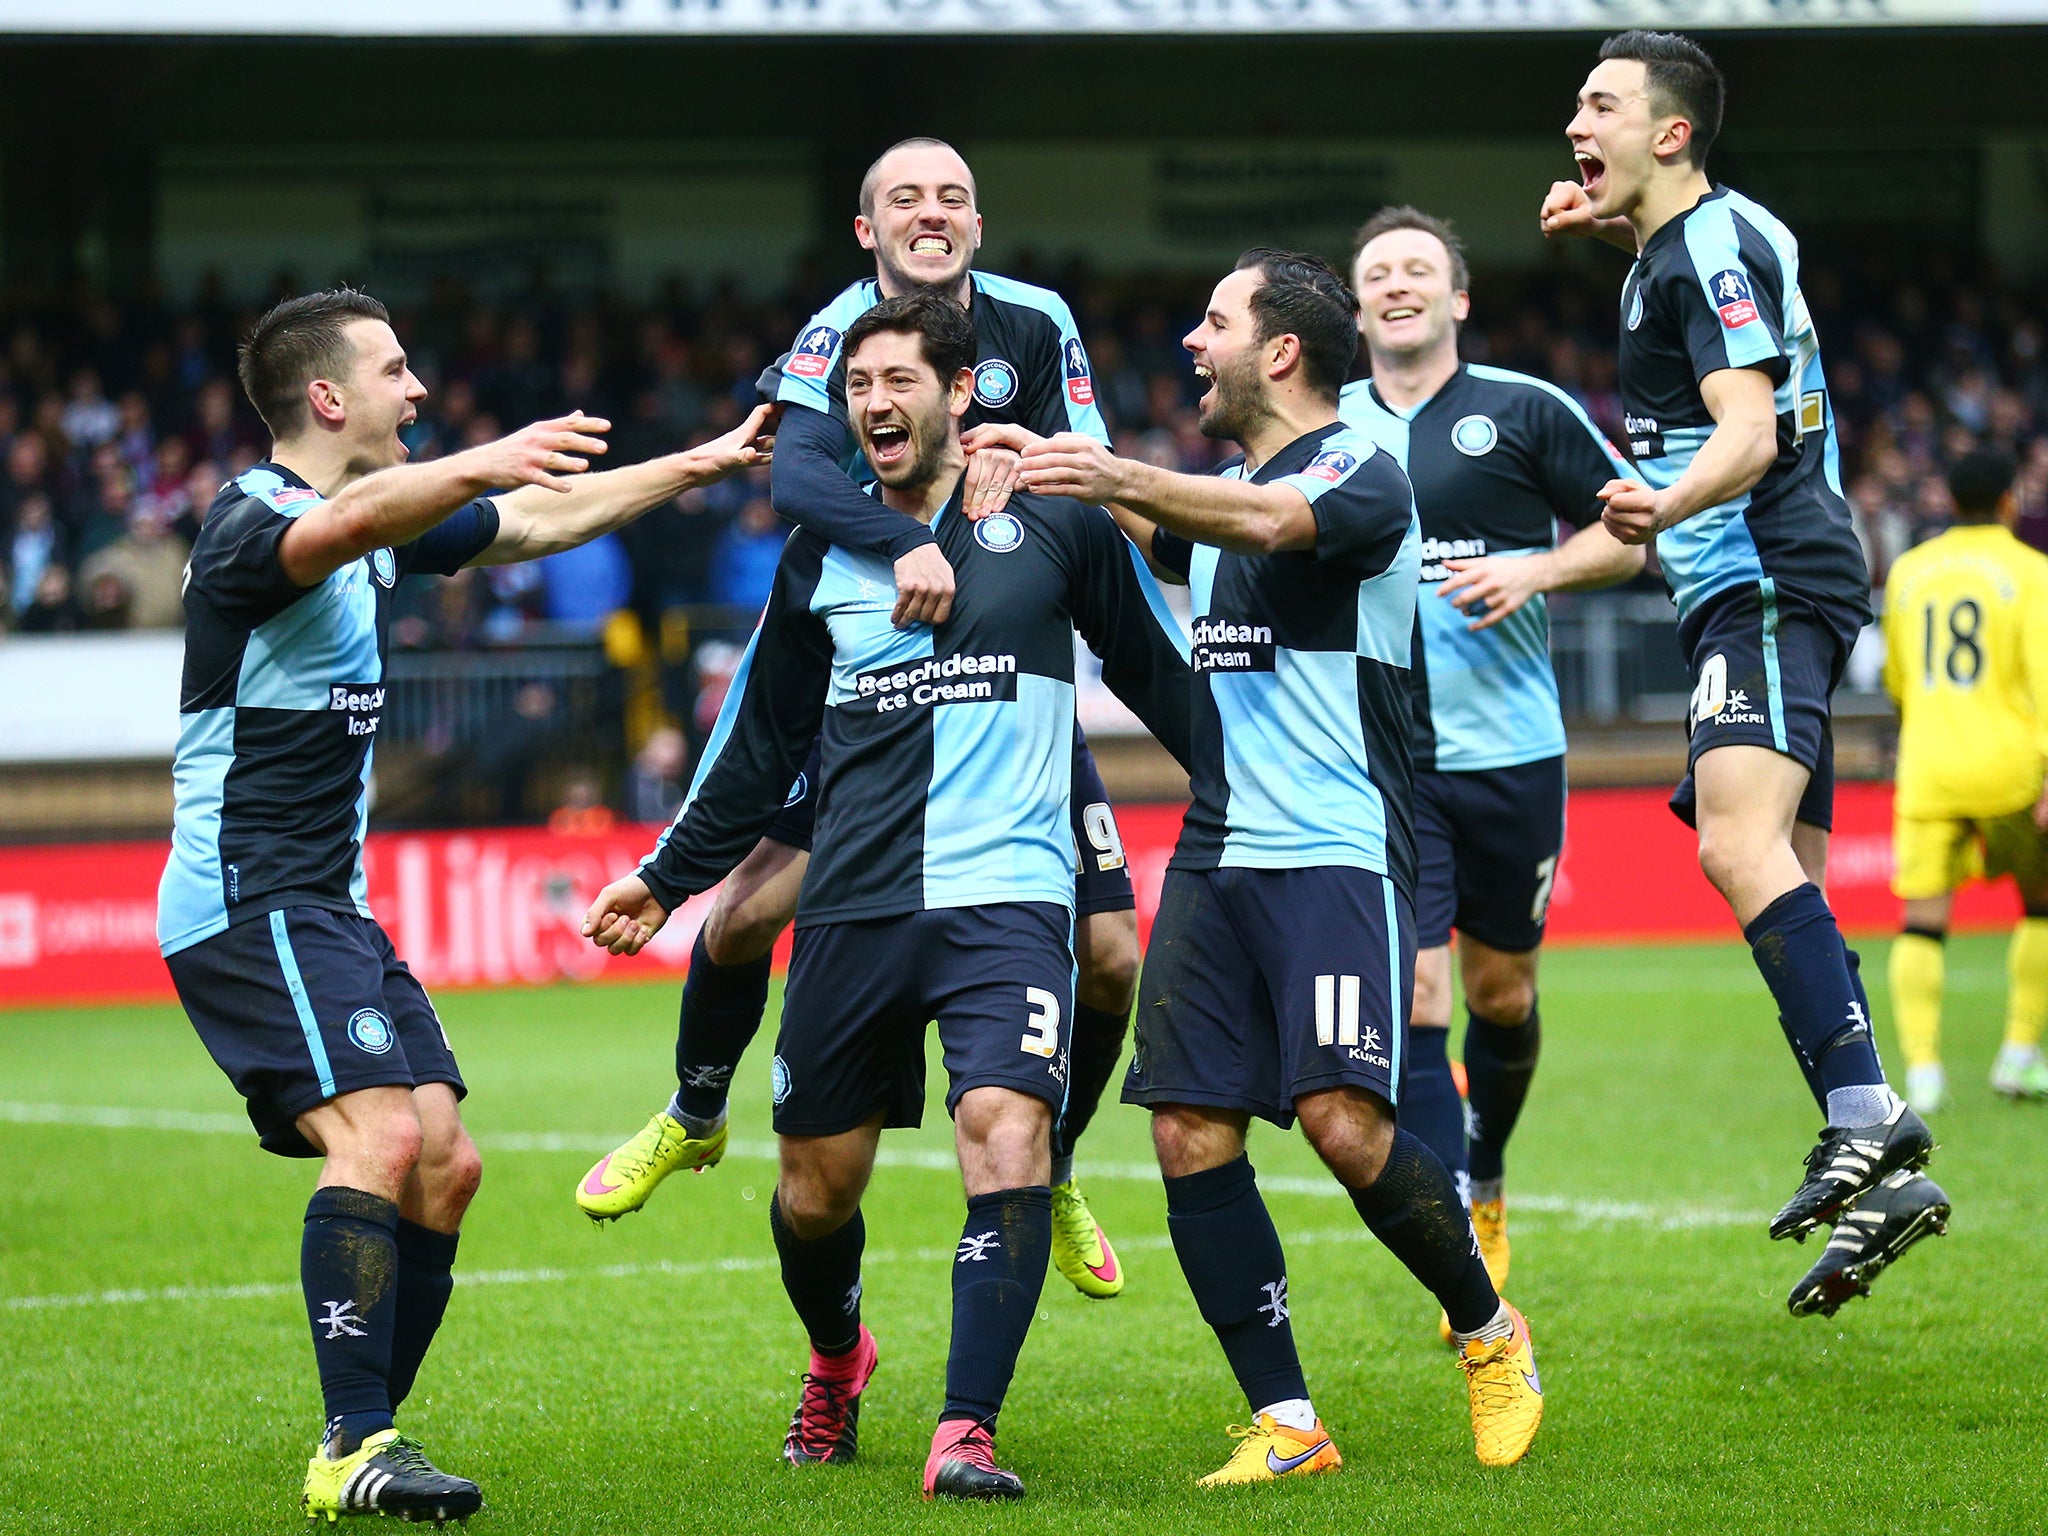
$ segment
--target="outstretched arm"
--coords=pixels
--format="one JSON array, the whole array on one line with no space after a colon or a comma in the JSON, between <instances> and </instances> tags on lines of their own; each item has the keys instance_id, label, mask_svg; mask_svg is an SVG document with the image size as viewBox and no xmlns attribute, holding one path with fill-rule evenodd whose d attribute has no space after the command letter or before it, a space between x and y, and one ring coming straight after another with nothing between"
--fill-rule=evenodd
<instances>
[{"instance_id":1,"label":"outstretched arm","mask_svg":"<svg viewBox=\"0 0 2048 1536\"><path fill-rule=\"evenodd\" d=\"M378 549L408 544L484 494L507 487L529 487L538 498L568 494L572 477L588 468L588 456L606 452L606 444L594 434L609 430L609 422L577 413L534 424L502 439L430 463L397 466L365 476L297 517L278 543L278 562L288 579L301 588L311 588L342 567Z\"/></svg>"},{"instance_id":2,"label":"outstretched arm","mask_svg":"<svg viewBox=\"0 0 2048 1536\"><path fill-rule=\"evenodd\" d=\"M1495 625L1525 605L1532 596L1559 591L1595 590L1630 579L1645 567L1647 553L1641 545L1622 544L1602 523L1596 522L1580 530L1556 549L1523 556L1493 556L1445 561L1452 575L1439 586L1437 593L1474 621L1467 626L1475 632Z\"/></svg>"},{"instance_id":3,"label":"outstretched arm","mask_svg":"<svg viewBox=\"0 0 2048 1536\"><path fill-rule=\"evenodd\" d=\"M1064 433L1036 444L1024 457L1021 480L1025 490L1119 507L1143 521L1190 540L1249 555L1314 548L1318 527L1308 497L1286 484L1262 485L1220 477L1182 474L1113 455L1105 445L1078 433ZM1141 536L1141 523L1118 519L1134 540Z\"/></svg>"},{"instance_id":4,"label":"outstretched arm","mask_svg":"<svg viewBox=\"0 0 2048 1536\"><path fill-rule=\"evenodd\" d=\"M682 492L719 481L741 469L771 462L776 406L760 406L736 429L698 447L616 470L584 476L558 493L529 486L493 498L499 514L499 534L471 564L502 565L534 559L579 546L621 527Z\"/></svg>"}]
</instances>

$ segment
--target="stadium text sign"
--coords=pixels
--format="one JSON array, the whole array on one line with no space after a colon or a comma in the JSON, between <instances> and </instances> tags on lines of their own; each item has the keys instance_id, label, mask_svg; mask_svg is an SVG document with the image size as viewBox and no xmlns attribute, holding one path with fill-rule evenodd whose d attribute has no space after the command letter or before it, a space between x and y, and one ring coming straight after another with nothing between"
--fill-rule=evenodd
<instances>
[{"instance_id":1,"label":"stadium text sign","mask_svg":"<svg viewBox=\"0 0 2048 1536\"><path fill-rule=\"evenodd\" d=\"M579 936L580 918L598 889L642 857L660 829L626 826L603 836L562 837L537 829L372 834L366 856L372 907L413 969L431 986L497 985L600 978L645 979L682 973L711 897L699 896L674 915L647 950L631 960L603 955ZM0 1005L172 997L154 939L156 885L168 850L162 843L0 848ZM1661 790L1575 790L1549 920L1553 940L1736 939L1725 908L1698 872L1693 837L1668 811ZM1847 928L1892 932L1899 906L1889 894L1891 791L1887 784L1840 785L1830 863L1830 895ZM1127 805L1117 811L1143 925L1149 928L1182 814L1178 805ZM1977 885L1958 899L1957 922L1962 927L2009 926L2019 913L2009 888Z\"/></svg>"},{"instance_id":2,"label":"stadium text sign","mask_svg":"<svg viewBox=\"0 0 2048 1536\"><path fill-rule=\"evenodd\" d=\"M461 36L587 33L771 35L781 33L857 35L909 31L945 34L1302 31L1309 32L1612 29L1637 25L1690 28L1996 24L2048 19L2048 0L359 0L339 8L327 0L72 0L61 8L27 0L0 0L0 32L284 35Z\"/></svg>"}]
</instances>

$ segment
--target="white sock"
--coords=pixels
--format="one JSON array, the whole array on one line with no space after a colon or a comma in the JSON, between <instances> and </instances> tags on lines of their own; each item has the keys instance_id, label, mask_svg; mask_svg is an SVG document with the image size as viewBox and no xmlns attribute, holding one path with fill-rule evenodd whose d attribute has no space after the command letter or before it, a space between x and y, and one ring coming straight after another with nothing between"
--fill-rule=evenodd
<instances>
[{"instance_id":1,"label":"white sock","mask_svg":"<svg viewBox=\"0 0 2048 1536\"><path fill-rule=\"evenodd\" d=\"M1260 1409L1259 1413L1272 1417L1278 1423L1293 1429L1304 1431L1312 1430L1318 1420L1309 1399L1301 1398L1280 1401Z\"/></svg>"},{"instance_id":2,"label":"white sock","mask_svg":"<svg viewBox=\"0 0 2048 1536\"><path fill-rule=\"evenodd\" d=\"M1492 1319L1480 1329L1472 1332L1453 1331L1453 1339L1461 1345L1475 1339L1490 1343L1507 1337L1513 1332L1513 1320L1506 1303L1502 1301Z\"/></svg>"},{"instance_id":3,"label":"white sock","mask_svg":"<svg viewBox=\"0 0 2048 1536\"><path fill-rule=\"evenodd\" d=\"M1878 1083L1829 1090L1827 1094L1827 1118L1831 1126L1842 1128L1855 1128L1878 1124L1887 1119L1899 1101L1886 1084Z\"/></svg>"},{"instance_id":4,"label":"white sock","mask_svg":"<svg viewBox=\"0 0 2048 1536\"><path fill-rule=\"evenodd\" d=\"M692 1139L702 1139L715 1133L727 1118L727 1109L722 1106L716 1116L708 1120L697 1118L685 1113L679 1103L679 1095L673 1095L666 1112L684 1126Z\"/></svg>"}]
</instances>

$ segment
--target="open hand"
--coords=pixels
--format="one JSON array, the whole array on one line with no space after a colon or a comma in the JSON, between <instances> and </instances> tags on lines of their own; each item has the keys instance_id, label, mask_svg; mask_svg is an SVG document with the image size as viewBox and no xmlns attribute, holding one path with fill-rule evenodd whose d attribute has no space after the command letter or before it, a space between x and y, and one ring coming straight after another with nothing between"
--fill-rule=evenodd
<instances>
[{"instance_id":1,"label":"open hand","mask_svg":"<svg viewBox=\"0 0 2048 1536\"><path fill-rule=\"evenodd\" d=\"M1475 632L1497 624L1522 607L1534 596L1545 590L1541 556L1505 556L1450 560L1443 562L1452 573L1438 588L1439 595L1452 603L1470 622L1468 629Z\"/></svg>"},{"instance_id":2,"label":"open hand","mask_svg":"<svg viewBox=\"0 0 2048 1536\"><path fill-rule=\"evenodd\" d=\"M1024 489L1036 493L1058 495L1099 504L1117 500L1120 461L1099 441L1082 433L1064 432L1038 442L1023 457L1021 482Z\"/></svg>"},{"instance_id":3,"label":"open hand","mask_svg":"<svg viewBox=\"0 0 2048 1536\"><path fill-rule=\"evenodd\" d=\"M775 428L783 408L779 402L758 405L738 427L689 451L694 470L702 477L695 482L700 485L715 483L740 470L769 464L772 460Z\"/></svg>"},{"instance_id":4,"label":"open hand","mask_svg":"<svg viewBox=\"0 0 2048 1536\"><path fill-rule=\"evenodd\" d=\"M484 477L490 484L508 488L533 484L564 493L570 489L569 478L588 469L590 456L605 454L608 444L593 434L610 431L610 421L588 416L578 411L560 418L534 423L506 437L473 450L485 463Z\"/></svg>"}]
</instances>

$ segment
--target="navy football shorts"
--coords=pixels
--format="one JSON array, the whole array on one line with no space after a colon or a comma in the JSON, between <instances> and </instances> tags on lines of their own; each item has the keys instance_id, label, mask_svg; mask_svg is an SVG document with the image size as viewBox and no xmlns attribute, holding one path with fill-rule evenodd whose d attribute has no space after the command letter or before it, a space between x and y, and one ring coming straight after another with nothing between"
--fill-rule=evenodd
<instances>
[{"instance_id":1,"label":"navy football shorts","mask_svg":"<svg viewBox=\"0 0 2048 1536\"><path fill-rule=\"evenodd\" d=\"M1286 1129L1295 1119L1295 1100L1317 1090L1354 1086L1395 1104L1414 969L1415 931L1411 904L1386 877L1359 868L1326 866L1300 869L1168 870L1139 985L1136 1052L1122 1095L1124 1102L1149 1106L1187 1104L1247 1111Z\"/></svg>"},{"instance_id":2,"label":"navy football shorts","mask_svg":"<svg viewBox=\"0 0 2048 1536\"><path fill-rule=\"evenodd\" d=\"M1074 738L1070 811L1077 852L1076 913L1082 918L1100 912L1135 909L1135 895L1114 813L1091 751L1077 726ZM812 847L817 809L816 789L821 771L821 748L815 743L783 807L764 834L768 839L808 852Z\"/></svg>"},{"instance_id":3,"label":"navy football shorts","mask_svg":"<svg viewBox=\"0 0 2048 1536\"><path fill-rule=\"evenodd\" d=\"M1679 635L1695 684L1688 711L1688 773L1670 799L1671 810L1689 825L1696 825L1696 791L1691 771L1703 751L1731 744L1762 745L1792 758L1809 770L1810 780L1796 813L1798 820L1826 831L1831 828L1834 770L1830 699L1841 679L1860 627L1856 618L1779 589L1769 580L1719 593L1681 621Z\"/></svg>"},{"instance_id":4,"label":"navy football shorts","mask_svg":"<svg viewBox=\"0 0 2048 1536\"><path fill-rule=\"evenodd\" d=\"M180 1000L208 1051L245 1099L249 1117L265 1149L283 1156L320 1156L295 1126L298 1115L344 1093L372 1087L448 1083L460 1099L467 1093L432 1002L373 919L319 908L293 907L248 920L166 958Z\"/></svg>"},{"instance_id":5,"label":"navy football shorts","mask_svg":"<svg viewBox=\"0 0 2048 1536\"><path fill-rule=\"evenodd\" d=\"M970 1088L1000 1086L1043 1099L1057 1117L1064 1107L1069 1072L1074 969L1071 916L1062 906L1033 902L933 910L879 919L823 923L797 928L772 1070L774 1130L783 1135L824 1136L848 1132L882 1111L890 1128L919 1126L925 1098L924 1030L935 1019L949 1083L948 1114Z\"/></svg>"},{"instance_id":6,"label":"navy football shorts","mask_svg":"<svg viewBox=\"0 0 2048 1536\"><path fill-rule=\"evenodd\" d=\"M1565 827L1565 759L1560 756L1519 765L1476 771L1417 771L1414 777L1414 816L1417 857L1416 924L1419 948L1447 945L1452 929L1494 949L1521 953L1540 945Z\"/></svg>"}]
</instances>

